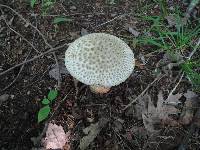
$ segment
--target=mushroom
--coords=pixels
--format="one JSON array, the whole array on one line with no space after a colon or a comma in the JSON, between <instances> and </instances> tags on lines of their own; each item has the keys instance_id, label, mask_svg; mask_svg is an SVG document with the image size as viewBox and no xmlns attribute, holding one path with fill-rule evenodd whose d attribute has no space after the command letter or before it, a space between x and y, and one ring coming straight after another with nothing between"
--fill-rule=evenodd
<instances>
[{"instance_id":1,"label":"mushroom","mask_svg":"<svg viewBox=\"0 0 200 150\"><path fill-rule=\"evenodd\" d=\"M90 85L91 90L96 93L107 93L112 86L118 85L126 80L131 74L134 69L135 64L134 55L132 51L128 45L123 41L117 37L109 34L101 33L91 33L93 34L88 34L79 38L72 43L70 45L67 50L65 54L65 64L67 69L71 75L79 81L87 85Z\"/></svg>"}]
</instances>

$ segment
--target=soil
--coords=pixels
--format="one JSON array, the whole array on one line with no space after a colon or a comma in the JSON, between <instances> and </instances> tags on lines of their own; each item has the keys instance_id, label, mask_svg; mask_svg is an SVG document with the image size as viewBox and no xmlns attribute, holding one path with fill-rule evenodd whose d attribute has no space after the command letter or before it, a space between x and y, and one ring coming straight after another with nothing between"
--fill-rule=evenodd
<instances>
[{"instance_id":1,"label":"soil","mask_svg":"<svg viewBox=\"0 0 200 150\"><path fill-rule=\"evenodd\" d=\"M0 0L0 4L6 5L12 8L40 30L50 44L54 47L71 42L81 36L81 31L85 30L90 33L101 32L109 33L117 36L125 40L133 50L137 61L137 65L133 73L126 82L112 88L109 93L102 95L95 94L90 91L89 87L79 82L76 88L74 80L69 74L62 75L62 82L58 97L51 107L53 112L57 113L50 119L55 123L63 126L65 131L71 130L71 149L78 149L80 139L84 136L83 129L91 124L96 122L101 118L109 118L109 123L102 129L100 133L90 145L88 149L142 149L155 149L151 146L144 147L147 140L147 136L141 136L145 132L143 121L122 110L131 100L142 92L156 77L154 71L158 63L163 57L164 53L153 53L149 55L152 51L152 47L146 46L135 47L132 39L136 38L131 33L127 31L127 25L132 27L136 30L141 33L147 28L149 24L138 19L138 16L153 15L161 15L159 5L149 0L144 1L124 0L117 0L112 5L109 0L105 1L101 0L69 0L65 1L59 0L44 15L39 1L32 9L28 0L12 1L14 0ZM40 135L44 128L45 122L37 123L37 114L42 105L40 101L47 95L49 90L57 87L57 81L53 78L49 76L49 72L55 64L54 56L51 53L24 65L23 70L19 67L1 76L0 81L0 95L8 94L9 98L0 104L0 146L1 150L28 150L36 147L31 139ZM32 58L49 49L40 34L9 9L4 7L0 7L0 71L4 71L15 65L20 63L27 59ZM156 99L157 92L161 89L166 93L172 89L175 84L169 76L165 76L159 81L153 84L147 92ZM172 146L167 148L166 143L162 144L156 149L177 149L188 129L178 128L172 133L178 136L177 142ZM73 20L67 23L53 24L53 19L57 16L63 16L68 17ZM61 65L64 61L64 53L67 48L67 46L55 52ZM198 149L199 145L199 138L191 140L189 149ZM179 91L185 91L192 88L188 82L180 83ZM38 52L31 48L29 44L19 35L12 31L12 29L18 32L40 51ZM184 10L186 10L181 1L170 1L168 5L177 4ZM146 56L148 60L146 64L142 65L141 55ZM171 128L167 128L163 131L163 135L170 135ZM10 87L4 90L16 77L18 79ZM112 20L115 16L127 14L116 19ZM62 100L67 94L67 99L63 102ZM6 18L7 25L1 17ZM178 73L174 71L174 77Z\"/></svg>"}]
</instances>

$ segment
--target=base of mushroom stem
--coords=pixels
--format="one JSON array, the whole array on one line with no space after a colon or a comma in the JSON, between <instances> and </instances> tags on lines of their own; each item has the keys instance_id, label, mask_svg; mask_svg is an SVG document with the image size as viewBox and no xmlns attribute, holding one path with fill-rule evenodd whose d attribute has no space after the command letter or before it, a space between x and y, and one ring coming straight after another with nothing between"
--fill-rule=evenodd
<instances>
[{"instance_id":1,"label":"base of mushroom stem","mask_svg":"<svg viewBox=\"0 0 200 150\"><path fill-rule=\"evenodd\" d=\"M104 94L109 92L110 91L110 87L97 86L91 85L93 86L90 86L91 91L95 93Z\"/></svg>"}]
</instances>

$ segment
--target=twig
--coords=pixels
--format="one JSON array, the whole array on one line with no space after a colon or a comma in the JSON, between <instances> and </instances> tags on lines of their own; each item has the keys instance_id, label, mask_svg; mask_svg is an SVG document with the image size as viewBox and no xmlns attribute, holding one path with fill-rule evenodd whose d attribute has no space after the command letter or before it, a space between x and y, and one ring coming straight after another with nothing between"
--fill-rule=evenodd
<instances>
[{"instance_id":1,"label":"twig","mask_svg":"<svg viewBox=\"0 0 200 150\"><path fill-rule=\"evenodd\" d=\"M129 14L123 14L118 16L117 16L112 19L108 21L98 25L94 27L93 28L93 29L98 28L107 24L119 18L125 17L125 16Z\"/></svg>"},{"instance_id":2,"label":"twig","mask_svg":"<svg viewBox=\"0 0 200 150\"><path fill-rule=\"evenodd\" d=\"M36 27L28 21L21 15L16 11L10 7L6 5L0 4L0 7L4 7L8 9L9 9L14 13L22 20L28 25L29 25L37 31L40 36L41 36L45 43L49 48L53 48L52 47L47 41L45 37L37 27Z\"/></svg>"},{"instance_id":3,"label":"twig","mask_svg":"<svg viewBox=\"0 0 200 150\"><path fill-rule=\"evenodd\" d=\"M47 46L52 49L53 48L48 42L44 35L42 34L40 30L28 21L21 15L16 11L10 7L6 5L0 4L0 7L4 7L11 10L12 11L19 17L27 24L31 26L31 27L35 29L42 38ZM58 60L56 55L54 51L53 53L52 53L56 62L57 68L58 68L58 72L60 75L60 72ZM58 81L58 88L60 88L61 83L61 79L59 75Z\"/></svg>"},{"instance_id":4,"label":"twig","mask_svg":"<svg viewBox=\"0 0 200 150\"><path fill-rule=\"evenodd\" d=\"M160 76L162 75L160 75L153 80L155 81L153 81L149 84L148 85L143 92L134 99L127 105L126 105L124 109L123 107L123 112L125 110L132 105L132 104L137 102L139 98L141 98L152 85L157 81L158 81L164 77L165 75Z\"/></svg>"},{"instance_id":5,"label":"twig","mask_svg":"<svg viewBox=\"0 0 200 150\"><path fill-rule=\"evenodd\" d=\"M35 48L31 42L30 42L22 35L11 27L10 26L7 22L5 18L6 17L2 17L8 28L12 31L19 36L31 46L37 53L42 53L40 51Z\"/></svg>"},{"instance_id":6,"label":"twig","mask_svg":"<svg viewBox=\"0 0 200 150\"><path fill-rule=\"evenodd\" d=\"M67 44L63 44L63 45L53 48L52 48L45 52L41 54L30 59L16 65L0 73L0 77L1 76L14 69L24 64L26 64L35 60L49 53L51 53L64 47L65 46L69 45Z\"/></svg>"}]
</instances>

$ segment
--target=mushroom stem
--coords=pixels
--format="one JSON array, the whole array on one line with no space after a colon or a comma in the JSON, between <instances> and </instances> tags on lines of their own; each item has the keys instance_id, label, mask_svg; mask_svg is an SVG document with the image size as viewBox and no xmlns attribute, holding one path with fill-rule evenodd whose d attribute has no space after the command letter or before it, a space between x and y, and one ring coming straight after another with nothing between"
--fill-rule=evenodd
<instances>
[{"instance_id":1,"label":"mushroom stem","mask_svg":"<svg viewBox=\"0 0 200 150\"><path fill-rule=\"evenodd\" d=\"M99 86L95 85L91 85L90 88L92 92L102 94L108 93L110 91L110 87Z\"/></svg>"}]
</instances>

